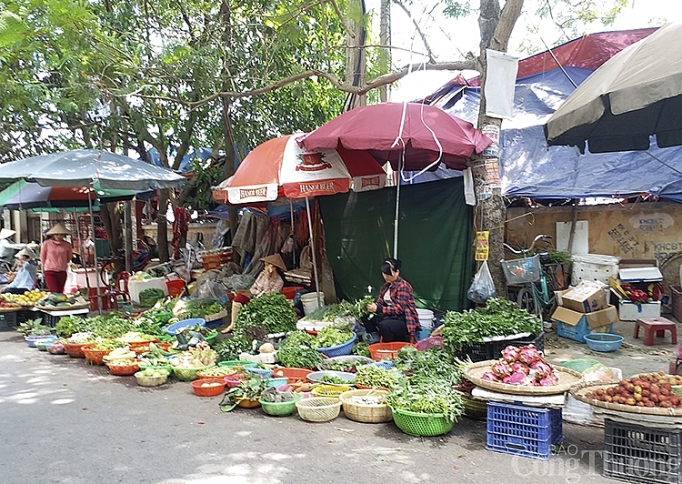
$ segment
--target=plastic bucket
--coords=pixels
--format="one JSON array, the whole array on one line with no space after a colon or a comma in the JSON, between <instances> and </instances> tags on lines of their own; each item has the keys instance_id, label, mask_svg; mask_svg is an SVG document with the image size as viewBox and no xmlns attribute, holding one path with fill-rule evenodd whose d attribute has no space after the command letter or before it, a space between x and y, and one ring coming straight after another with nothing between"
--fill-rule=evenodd
<instances>
[{"instance_id":1,"label":"plastic bucket","mask_svg":"<svg viewBox=\"0 0 682 484\"><path fill-rule=\"evenodd\" d=\"M313 292L301 296L301 301L303 306L304 314L307 315L313 312L320 307L317 297L318 293ZM324 292L319 292L320 301L323 307L324 305Z\"/></svg>"},{"instance_id":2,"label":"plastic bucket","mask_svg":"<svg viewBox=\"0 0 682 484\"><path fill-rule=\"evenodd\" d=\"M434 314L433 311L426 309L417 309L418 317L420 324L421 328L428 330L432 329L433 325Z\"/></svg>"},{"instance_id":3,"label":"plastic bucket","mask_svg":"<svg viewBox=\"0 0 682 484\"><path fill-rule=\"evenodd\" d=\"M181 278L176 280L170 280L166 281L167 288L169 296L176 297L182 294L185 288L185 282Z\"/></svg>"}]
</instances>

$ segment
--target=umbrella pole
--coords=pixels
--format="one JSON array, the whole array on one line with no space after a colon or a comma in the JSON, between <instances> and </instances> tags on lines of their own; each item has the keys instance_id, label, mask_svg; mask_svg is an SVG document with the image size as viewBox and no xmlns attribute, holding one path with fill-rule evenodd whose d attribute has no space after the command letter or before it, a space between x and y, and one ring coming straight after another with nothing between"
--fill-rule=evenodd
<instances>
[{"instance_id":1,"label":"umbrella pole","mask_svg":"<svg viewBox=\"0 0 682 484\"><path fill-rule=\"evenodd\" d=\"M94 266L97 291L98 313L100 316L102 313L102 298L100 290L101 286L99 277L97 273L98 265L98 257L97 253L96 242L93 248L94 258ZM90 196L88 196L89 213L90 217L91 229L93 237L93 244L96 240L93 208L92 204L92 200ZM87 276L87 269L86 271L86 278Z\"/></svg>"},{"instance_id":2,"label":"umbrella pole","mask_svg":"<svg viewBox=\"0 0 682 484\"><path fill-rule=\"evenodd\" d=\"M318 273L316 258L316 254L314 242L313 232L309 202L309 197L306 197L306 209L308 222L310 241L314 274L315 283L318 307L322 307L322 304L320 296L320 291Z\"/></svg>"},{"instance_id":3,"label":"umbrella pole","mask_svg":"<svg viewBox=\"0 0 682 484\"><path fill-rule=\"evenodd\" d=\"M401 178L404 158L403 160L404 153L402 153L400 157L397 180L395 208L394 229L393 256L396 260L398 257L398 241L399 219L400 195Z\"/></svg>"},{"instance_id":4,"label":"umbrella pole","mask_svg":"<svg viewBox=\"0 0 682 484\"><path fill-rule=\"evenodd\" d=\"M290 209L290 215L291 231L290 236L294 237L295 231L293 205L293 203L291 199L289 199ZM293 268L297 267L296 262L296 258L295 253L296 255L295 246L292 251L292 256Z\"/></svg>"},{"instance_id":5,"label":"umbrella pole","mask_svg":"<svg viewBox=\"0 0 682 484\"><path fill-rule=\"evenodd\" d=\"M78 233L79 249L81 260L81 264L84 270L86 285L88 292L88 297L90 293L90 283L88 275L88 271L84 256L83 245L81 237L81 233L80 217L74 215L76 219L76 225Z\"/></svg>"}]
</instances>

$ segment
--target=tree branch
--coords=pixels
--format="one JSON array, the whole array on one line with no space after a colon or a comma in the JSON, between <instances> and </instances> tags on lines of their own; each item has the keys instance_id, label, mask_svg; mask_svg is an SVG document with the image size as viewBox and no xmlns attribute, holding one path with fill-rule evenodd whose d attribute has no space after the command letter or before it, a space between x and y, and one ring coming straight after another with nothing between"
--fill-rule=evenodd
<instances>
[{"instance_id":1,"label":"tree branch","mask_svg":"<svg viewBox=\"0 0 682 484\"><path fill-rule=\"evenodd\" d=\"M275 90L295 82L315 77L325 78L342 92L359 95L363 95L372 90L399 80L411 72L419 70L476 70L476 63L473 59L453 62L432 62L417 64L413 64L387 74L377 77L363 86L354 86L350 83L342 82L336 75L320 70L307 70L272 83L263 87L242 92L229 91L217 92L201 100L191 101L165 96L153 96L137 95L143 99L166 101L180 104L192 109L196 109L212 102L220 98L238 99L261 95Z\"/></svg>"},{"instance_id":2,"label":"tree branch","mask_svg":"<svg viewBox=\"0 0 682 484\"><path fill-rule=\"evenodd\" d=\"M397 5L405 12L412 22L424 45L427 51L430 62L434 60L434 57L431 49L426 37L420 28L417 21L412 17L411 13L403 3L399 0L393 0L393 3Z\"/></svg>"},{"instance_id":3,"label":"tree branch","mask_svg":"<svg viewBox=\"0 0 682 484\"><path fill-rule=\"evenodd\" d=\"M512 31L518 20L525 0L507 0L502 10L499 21L495 29L489 48L502 52L506 52L508 48L508 44Z\"/></svg>"}]
</instances>

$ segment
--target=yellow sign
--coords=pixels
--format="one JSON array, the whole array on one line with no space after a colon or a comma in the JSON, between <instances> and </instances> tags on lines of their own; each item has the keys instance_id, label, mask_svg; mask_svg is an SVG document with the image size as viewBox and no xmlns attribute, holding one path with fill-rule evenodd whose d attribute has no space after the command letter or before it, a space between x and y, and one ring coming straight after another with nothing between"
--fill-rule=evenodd
<instances>
[{"instance_id":1,"label":"yellow sign","mask_svg":"<svg viewBox=\"0 0 682 484\"><path fill-rule=\"evenodd\" d=\"M487 261L489 256L489 231L476 231L475 248L475 261Z\"/></svg>"}]
</instances>

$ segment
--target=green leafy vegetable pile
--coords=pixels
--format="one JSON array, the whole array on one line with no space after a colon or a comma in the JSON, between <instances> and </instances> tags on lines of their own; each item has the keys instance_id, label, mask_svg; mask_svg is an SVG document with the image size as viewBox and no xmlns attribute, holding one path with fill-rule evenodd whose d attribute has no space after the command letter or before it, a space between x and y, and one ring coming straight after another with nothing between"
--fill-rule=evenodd
<instances>
[{"instance_id":1,"label":"green leafy vegetable pile","mask_svg":"<svg viewBox=\"0 0 682 484\"><path fill-rule=\"evenodd\" d=\"M449 421L456 422L464 410L464 404L459 393L453 390L446 380L436 379L420 376L414 376L407 379L400 380L397 385L393 386L386 397L386 402L392 409L396 409L429 414L443 414Z\"/></svg>"},{"instance_id":2,"label":"green leafy vegetable pile","mask_svg":"<svg viewBox=\"0 0 682 484\"><path fill-rule=\"evenodd\" d=\"M254 298L240 309L235 325L235 333L241 334L248 327L254 326L261 327L268 334L274 334L292 331L296 329L297 316L291 305L284 295L279 293L271 293Z\"/></svg>"},{"instance_id":3,"label":"green leafy vegetable pile","mask_svg":"<svg viewBox=\"0 0 682 484\"><path fill-rule=\"evenodd\" d=\"M542 329L542 320L520 308L513 302L501 299L488 299L486 306L459 313L450 311L445 314L444 327L442 335L446 350L453 355L460 351L464 347L483 342L485 337L504 336L526 333L538 334Z\"/></svg>"},{"instance_id":4,"label":"green leafy vegetable pile","mask_svg":"<svg viewBox=\"0 0 682 484\"><path fill-rule=\"evenodd\" d=\"M326 305L317 309L310 314L306 315L305 320L311 321L334 322L339 318L343 318L350 317L358 320L370 313L367 310L367 305L375 301L373 297L369 296L353 302L349 302L344 300L337 304Z\"/></svg>"},{"instance_id":5,"label":"green leafy vegetable pile","mask_svg":"<svg viewBox=\"0 0 682 484\"><path fill-rule=\"evenodd\" d=\"M158 301L163 299L166 297L164 291L160 289L154 288L148 288L140 291L139 296L140 306L145 307L151 307L155 305Z\"/></svg>"},{"instance_id":6,"label":"green leafy vegetable pile","mask_svg":"<svg viewBox=\"0 0 682 484\"><path fill-rule=\"evenodd\" d=\"M315 339L315 344L314 348L328 348L346 343L353 338L353 331L345 331L334 326L327 326L319 331Z\"/></svg>"},{"instance_id":7,"label":"green leafy vegetable pile","mask_svg":"<svg viewBox=\"0 0 682 484\"><path fill-rule=\"evenodd\" d=\"M218 354L220 361L237 360L241 353L250 351L252 344L246 337L239 335L235 335L231 338L222 340L215 345L214 349Z\"/></svg>"},{"instance_id":8,"label":"green leafy vegetable pile","mask_svg":"<svg viewBox=\"0 0 682 484\"><path fill-rule=\"evenodd\" d=\"M313 348L317 344L314 337L302 331L295 331L288 335L286 339L277 352L277 360L282 366L293 368L301 368L316 369L318 365L324 361L322 355Z\"/></svg>"},{"instance_id":9,"label":"green leafy vegetable pile","mask_svg":"<svg viewBox=\"0 0 682 484\"><path fill-rule=\"evenodd\" d=\"M364 386L375 388L391 388L404 378L400 372L395 370L390 370L374 365L365 365L357 368L355 383Z\"/></svg>"}]
</instances>

